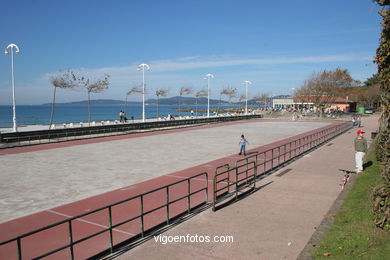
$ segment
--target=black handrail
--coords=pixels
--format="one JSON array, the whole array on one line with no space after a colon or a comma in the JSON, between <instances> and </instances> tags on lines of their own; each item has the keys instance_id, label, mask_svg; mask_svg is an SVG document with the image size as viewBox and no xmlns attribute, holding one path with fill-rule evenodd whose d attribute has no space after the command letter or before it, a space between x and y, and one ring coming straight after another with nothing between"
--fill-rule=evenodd
<instances>
[{"instance_id":1,"label":"black handrail","mask_svg":"<svg viewBox=\"0 0 390 260\"><path fill-rule=\"evenodd\" d=\"M213 210L214 212L219 198L223 198L225 195L230 196L230 186L235 185L236 200L240 184L236 179L233 183L230 179L230 175L231 171L235 171L236 176L242 173L246 173L246 176L243 180L247 181L249 179L255 182L258 177L272 171L299 156L307 152L350 129L351 127L350 122L346 122L335 126L330 126L317 132L304 136L278 146L271 148L260 153L257 152L237 161L235 167L230 167L227 163L216 168L213 178ZM248 171L254 169L254 175L248 175ZM243 172L239 172L239 168L245 166L246 168ZM218 188L218 184L225 183L228 185ZM216 179L220 176L222 176L226 174L228 175L221 179ZM260 175L258 172L260 166L263 169ZM256 165L252 168L247 168L252 164ZM267 159L267 154L271 155L269 159ZM259 157L263 159L259 163ZM267 164L271 164L269 168L267 168ZM217 194L222 191L225 191L220 194ZM223 168L223 172L219 170Z\"/></svg>"},{"instance_id":2,"label":"black handrail","mask_svg":"<svg viewBox=\"0 0 390 260\"><path fill-rule=\"evenodd\" d=\"M68 248L70 249L71 259L74 259L74 245L78 244L106 232L110 232L110 252L112 253L114 249L113 234L113 230L117 227L140 218L141 230L140 234L143 238L145 234L144 221L144 216L156 211L166 206L167 214L166 224L170 224L171 216L170 218L169 205L170 205L179 201L187 198L188 201L187 206L187 214L191 213L190 197L195 194L205 191L205 197L204 204L208 203L208 172L202 172L202 173L168 184L129 198L117 202L91 211L89 212L72 217L24 234L2 242L0 242L0 246L17 241L18 259L22 259L22 249L21 245L22 239L44 231L68 223L69 243L58 248L36 257L33 259L39 259L53 254ZM80 219L84 217L104 210L108 210L109 223L108 228L106 228L88 236L75 241L73 239L72 221ZM112 207L113 207L138 198L140 199L140 214L136 216L132 217L114 225L112 223ZM144 205L143 200L144 196L161 190L166 190L166 203L150 210L144 212ZM174 200L169 200L169 188L182 182L187 182L187 194ZM205 186L198 190L191 192L190 185L191 187L191 180L200 176L205 176Z\"/></svg>"}]
</instances>

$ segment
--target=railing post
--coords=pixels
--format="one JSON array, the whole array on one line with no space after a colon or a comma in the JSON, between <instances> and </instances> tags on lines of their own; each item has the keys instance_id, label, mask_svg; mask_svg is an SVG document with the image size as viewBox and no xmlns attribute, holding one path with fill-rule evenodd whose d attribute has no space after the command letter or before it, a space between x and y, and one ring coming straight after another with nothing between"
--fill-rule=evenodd
<instances>
[{"instance_id":1,"label":"railing post","mask_svg":"<svg viewBox=\"0 0 390 260\"><path fill-rule=\"evenodd\" d=\"M112 207L110 206L108 207L109 213L109 223L110 239L110 253L113 253L113 237L112 222Z\"/></svg>"},{"instance_id":2,"label":"railing post","mask_svg":"<svg viewBox=\"0 0 390 260\"><path fill-rule=\"evenodd\" d=\"M141 237L144 237L144 223L143 208L143 195L141 195L140 198L140 209L141 225Z\"/></svg>"},{"instance_id":3,"label":"railing post","mask_svg":"<svg viewBox=\"0 0 390 260\"><path fill-rule=\"evenodd\" d=\"M22 260L22 255L21 244L21 240L19 237L17 240L18 255L18 259L21 260Z\"/></svg>"},{"instance_id":4,"label":"railing post","mask_svg":"<svg viewBox=\"0 0 390 260\"><path fill-rule=\"evenodd\" d=\"M238 167L235 167L235 177L236 175L235 180L235 198L237 201L238 195ZM230 174L230 170L229 168L229 172Z\"/></svg>"},{"instance_id":5,"label":"railing post","mask_svg":"<svg viewBox=\"0 0 390 260\"><path fill-rule=\"evenodd\" d=\"M254 184L253 188L255 189L256 188L257 174L257 167L255 162L253 162L254 164L254 179L253 180Z\"/></svg>"},{"instance_id":6,"label":"railing post","mask_svg":"<svg viewBox=\"0 0 390 260\"><path fill-rule=\"evenodd\" d=\"M205 172L206 180L206 205L208 202L208 176L207 172Z\"/></svg>"},{"instance_id":7,"label":"railing post","mask_svg":"<svg viewBox=\"0 0 390 260\"><path fill-rule=\"evenodd\" d=\"M216 173L213 177L213 206L212 210L215 211L216 198L217 194L216 196L217 191L216 193L217 188L216 181L216 176L217 178ZM229 183L228 186L229 187ZM229 188L227 189L229 190Z\"/></svg>"},{"instance_id":8,"label":"railing post","mask_svg":"<svg viewBox=\"0 0 390 260\"><path fill-rule=\"evenodd\" d=\"M69 236L70 248L71 258L72 260L74 259L74 255L73 240L73 236L72 227L71 220L69 220L68 223Z\"/></svg>"},{"instance_id":9,"label":"railing post","mask_svg":"<svg viewBox=\"0 0 390 260\"><path fill-rule=\"evenodd\" d=\"M188 194L187 192L188 200L188 213L190 213L190 207L191 209L190 202L190 192L191 194L190 189L190 179L188 179L187 182L188 183L187 188Z\"/></svg>"},{"instance_id":10,"label":"railing post","mask_svg":"<svg viewBox=\"0 0 390 260\"><path fill-rule=\"evenodd\" d=\"M169 188L167 185L166 190L166 195L167 203L166 201L167 205L167 224L169 224L170 220L169 222L170 218L169 207Z\"/></svg>"}]
</instances>

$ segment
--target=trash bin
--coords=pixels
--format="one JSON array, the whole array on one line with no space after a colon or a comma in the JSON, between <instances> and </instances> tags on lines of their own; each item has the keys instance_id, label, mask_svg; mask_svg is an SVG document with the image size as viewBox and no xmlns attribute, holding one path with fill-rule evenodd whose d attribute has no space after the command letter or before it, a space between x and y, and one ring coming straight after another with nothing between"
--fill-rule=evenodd
<instances>
[{"instance_id":1,"label":"trash bin","mask_svg":"<svg viewBox=\"0 0 390 260\"><path fill-rule=\"evenodd\" d=\"M365 108L363 107L359 107L358 109L358 113L363 115L364 113L365 115Z\"/></svg>"},{"instance_id":2,"label":"trash bin","mask_svg":"<svg viewBox=\"0 0 390 260\"><path fill-rule=\"evenodd\" d=\"M371 132L371 139L375 139L378 133L376 132Z\"/></svg>"}]
</instances>

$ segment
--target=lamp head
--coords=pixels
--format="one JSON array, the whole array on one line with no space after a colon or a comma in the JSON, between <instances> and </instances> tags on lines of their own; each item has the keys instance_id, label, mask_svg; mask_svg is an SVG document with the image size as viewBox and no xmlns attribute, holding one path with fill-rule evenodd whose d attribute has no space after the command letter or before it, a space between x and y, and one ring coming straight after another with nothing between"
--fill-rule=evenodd
<instances>
[{"instance_id":1,"label":"lamp head","mask_svg":"<svg viewBox=\"0 0 390 260\"><path fill-rule=\"evenodd\" d=\"M12 52L13 48L15 48L15 51L17 55L20 51L19 47L15 44L12 43L8 45L5 49L5 55L8 55L8 50L9 48Z\"/></svg>"},{"instance_id":2,"label":"lamp head","mask_svg":"<svg viewBox=\"0 0 390 260\"><path fill-rule=\"evenodd\" d=\"M139 65L138 64L138 69L136 70L139 70L143 69L150 70L150 66L147 64L143 63Z\"/></svg>"}]
</instances>

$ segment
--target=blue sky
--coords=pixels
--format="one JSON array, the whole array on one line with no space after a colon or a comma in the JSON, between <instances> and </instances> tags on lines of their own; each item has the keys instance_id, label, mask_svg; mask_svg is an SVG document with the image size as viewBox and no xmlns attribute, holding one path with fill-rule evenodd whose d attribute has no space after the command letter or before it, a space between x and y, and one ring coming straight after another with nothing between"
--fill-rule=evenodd
<instances>
[{"instance_id":1,"label":"blue sky","mask_svg":"<svg viewBox=\"0 0 390 260\"><path fill-rule=\"evenodd\" d=\"M379 7L370 0L288 0L274 1L252 0L152 0L145 1L133 0L86 0L82 1L68 0L15 0L2 2L0 13L0 47L4 49L10 43L16 43L22 51L15 57L16 99L17 104L38 104L50 102L52 97L50 78L59 71L70 68L91 78L100 78L106 73L111 75L111 86L106 92L92 95L93 99L124 99L126 92L133 86L141 83L141 74L137 69L138 63L148 63L152 69L146 73L147 98L154 98L155 89L168 88L171 96L177 96L179 87L190 86L197 90L208 88L204 78L204 74L211 73L216 77L211 82L211 97L217 98L221 89L228 86L236 88L243 94L245 90L244 79L252 82L249 91L250 97L260 93L279 94L290 94L293 88L299 88L312 73L324 69L347 68L354 78L363 81L376 72L376 65L372 63L379 40L381 27L378 13ZM0 105L12 104L10 57L0 54ZM58 102L86 100L86 92L58 90ZM129 99L140 100L140 95L134 95Z\"/></svg>"}]
</instances>

